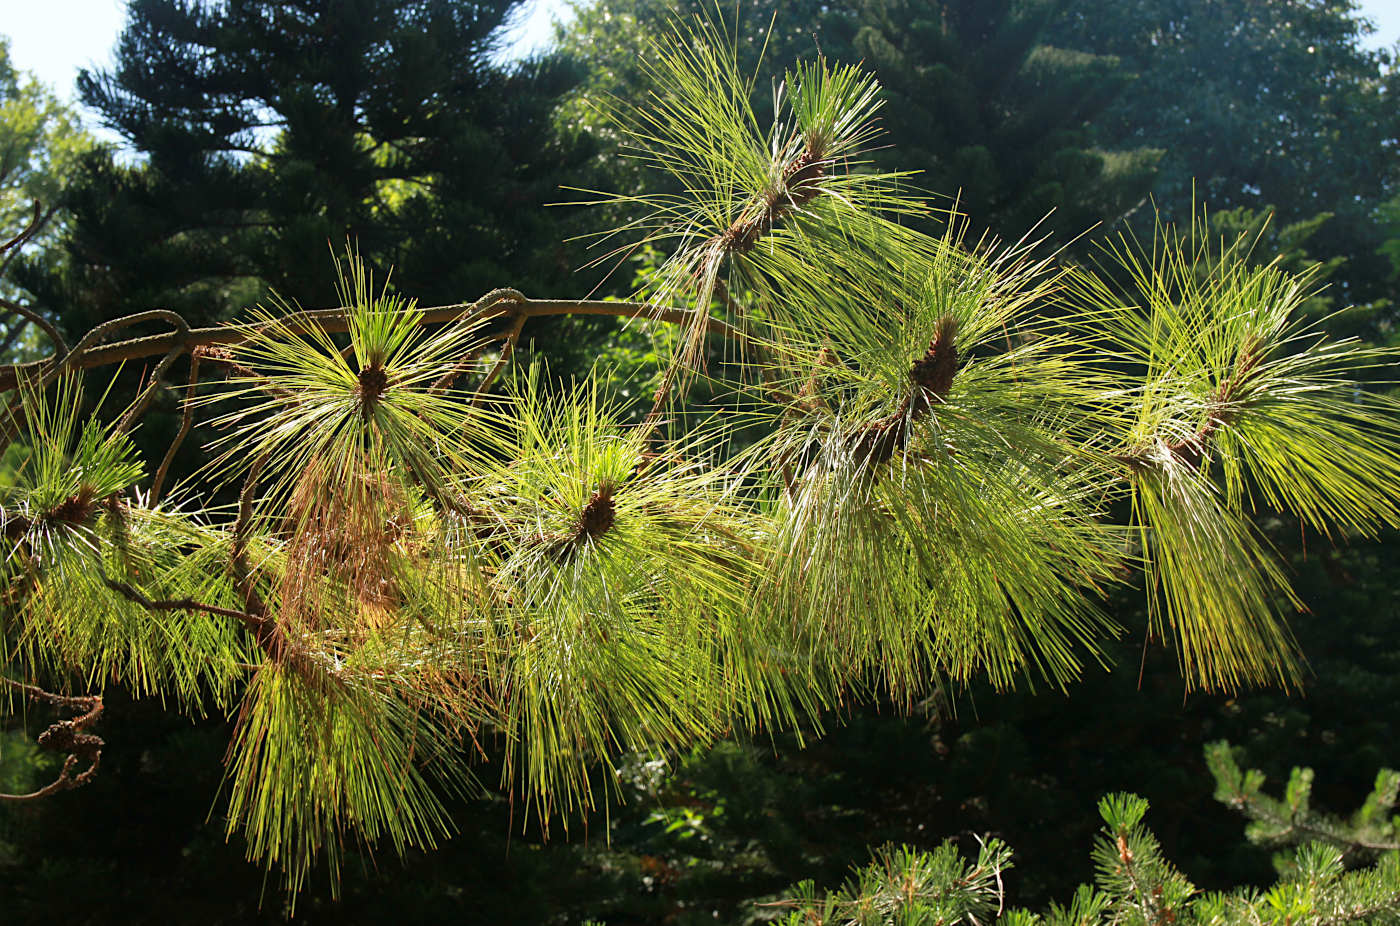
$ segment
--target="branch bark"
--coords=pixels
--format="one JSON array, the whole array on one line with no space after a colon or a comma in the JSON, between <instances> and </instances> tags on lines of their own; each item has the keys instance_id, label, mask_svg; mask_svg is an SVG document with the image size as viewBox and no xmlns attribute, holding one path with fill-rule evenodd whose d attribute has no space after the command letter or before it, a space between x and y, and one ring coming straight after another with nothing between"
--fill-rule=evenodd
<instances>
[{"instance_id":1,"label":"branch bark","mask_svg":"<svg viewBox=\"0 0 1400 926\"><path fill-rule=\"evenodd\" d=\"M257 325L224 325L180 331L176 314L159 309L102 323L87 334L60 363L64 370L87 370L124 362L186 351L200 346L233 345L244 342L258 330ZM486 320L512 314L527 319L566 315L588 315L651 320L674 324L693 324L695 320L690 311L661 308L644 303L597 300L537 299L494 301L484 305L485 300L419 309L423 325L442 324L463 319ZM299 312L284 320L291 332L304 332L316 329L332 333L348 331L348 317L343 307ZM20 381L46 377L57 371L54 357L39 361L0 366L0 393L16 390ZM115 331L158 318L173 322L178 330L105 344L98 343ZM705 324L709 332L742 341L742 332L719 319L709 319Z\"/></svg>"},{"instance_id":2,"label":"branch bark","mask_svg":"<svg viewBox=\"0 0 1400 926\"><path fill-rule=\"evenodd\" d=\"M59 776L51 783L35 791L24 794L0 794L0 800L15 802L35 800L88 784L96 775L105 742L99 737L86 731L99 719L104 708L101 695L75 696L62 695L0 676L0 683L60 710L81 711L79 716L51 724L36 740L41 748L67 754ZM86 769L76 771L82 761L89 763Z\"/></svg>"}]
</instances>

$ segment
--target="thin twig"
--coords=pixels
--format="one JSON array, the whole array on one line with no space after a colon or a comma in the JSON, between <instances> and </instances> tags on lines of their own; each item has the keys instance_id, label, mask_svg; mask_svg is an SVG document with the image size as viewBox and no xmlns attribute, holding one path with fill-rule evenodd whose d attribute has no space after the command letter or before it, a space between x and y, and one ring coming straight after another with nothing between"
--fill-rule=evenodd
<instances>
[{"instance_id":1,"label":"thin twig","mask_svg":"<svg viewBox=\"0 0 1400 926\"><path fill-rule=\"evenodd\" d=\"M69 348L65 340L55 326L39 313L21 304L5 298L0 298L0 306L20 315L41 328L55 346L57 352L55 356L59 361L69 353Z\"/></svg>"},{"instance_id":2,"label":"thin twig","mask_svg":"<svg viewBox=\"0 0 1400 926\"><path fill-rule=\"evenodd\" d=\"M165 373L178 357L182 355L185 349L183 345L178 345L170 350L158 363L150 374L147 385L133 402L116 426L117 432L125 432L144 414L162 381Z\"/></svg>"},{"instance_id":3,"label":"thin twig","mask_svg":"<svg viewBox=\"0 0 1400 926\"><path fill-rule=\"evenodd\" d=\"M162 309L104 322L89 332L71 351L62 367L66 370L86 370L165 354L178 344L189 350L198 346L242 344L264 328L260 325L225 325L145 336L112 343L97 343L115 331L144 321L175 316ZM478 302L447 305L417 310L422 324L429 325L459 321L478 322L518 313L529 319L561 315L600 316L649 320L678 325L692 325L696 322L691 311L659 308L646 303L587 300L526 299L522 302L496 302L482 307ZM344 307L295 313L277 322L283 330L295 334L317 329L333 334L348 330L348 317ZM53 371L53 357L37 361L0 366L0 393L12 391L31 376ZM705 321L708 332L743 341L744 333L719 319Z\"/></svg>"},{"instance_id":4,"label":"thin twig","mask_svg":"<svg viewBox=\"0 0 1400 926\"><path fill-rule=\"evenodd\" d=\"M464 373L479 356L486 345L485 343L470 351L449 371L437 380L430 388L430 393L439 394L446 391L462 373ZM489 292L475 303L479 308L475 311L480 312L493 305L508 301L516 303L523 303L527 301L523 294L516 290L508 288L501 288Z\"/></svg>"},{"instance_id":5,"label":"thin twig","mask_svg":"<svg viewBox=\"0 0 1400 926\"><path fill-rule=\"evenodd\" d=\"M25 228L4 244L0 246L0 255L14 248L21 246L30 238L37 233L41 224L42 202L36 198L33 202L33 213Z\"/></svg>"},{"instance_id":6,"label":"thin twig","mask_svg":"<svg viewBox=\"0 0 1400 926\"><path fill-rule=\"evenodd\" d=\"M680 364L674 361L668 365L661 384L655 392L653 406L641 423L640 427L646 439L650 439L651 435L662 422L661 416L667 400L670 396L676 382Z\"/></svg>"},{"instance_id":7,"label":"thin twig","mask_svg":"<svg viewBox=\"0 0 1400 926\"><path fill-rule=\"evenodd\" d=\"M30 373L35 374L34 388L36 392L44 390L59 374L71 369L84 369L89 367L79 362L93 351L111 334L137 324L160 320L171 322L177 328L174 333L162 336L171 342L162 352L170 356L179 340L188 336L190 329L184 318L173 311L162 309L153 309L101 323L88 331L71 350L61 356L56 355L34 363L11 366L2 370L13 370L16 378L14 384L1 392L16 388L22 383L30 383ZM5 416L0 422L0 450L7 446L24 427L23 403L21 396L10 402Z\"/></svg>"},{"instance_id":8,"label":"thin twig","mask_svg":"<svg viewBox=\"0 0 1400 926\"><path fill-rule=\"evenodd\" d=\"M37 701L41 701L56 708L74 710L90 710L92 701L95 696L75 696L59 694L47 691L37 686L24 683L0 675L0 681L10 688L20 692Z\"/></svg>"},{"instance_id":9,"label":"thin twig","mask_svg":"<svg viewBox=\"0 0 1400 926\"><path fill-rule=\"evenodd\" d=\"M201 611L211 615L232 618L238 620L255 633L265 632L268 619L249 612L203 603L190 598L178 599L150 599L130 584L104 576L103 581L107 587L149 611L158 612L183 611Z\"/></svg>"},{"instance_id":10,"label":"thin twig","mask_svg":"<svg viewBox=\"0 0 1400 926\"><path fill-rule=\"evenodd\" d=\"M50 207L47 211L43 210L41 200L35 199L34 204L33 215L25 229L0 248L0 255L4 256L0 263L0 278L4 277L13 261L19 256L25 243L37 236L57 212L57 206Z\"/></svg>"},{"instance_id":11,"label":"thin twig","mask_svg":"<svg viewBox=\"0 0 1400 926\"><path fill-rule=\"evenodd\" d=\"M520 337L527 319L523 314L516 318L509 330L496 361L474 394L472 401L472 407L479 407L484 401L489 390L510 360Z\"/></svg>"},{"instance_id":12,"label":"thin twig","mask_svg":"<svg viewBox=\"0 0 1400 926\"><path fill-rule=\"evenodd\" d=\"M151 487L148 504L153 508L160 499L167 474L175 455L192 428L194 406L193 402L198 383L198 377L201 358L201 352L197 350L191 353L188 380L180 429L168 448L158 468Z\"/></svg>"},{"instance_id":13,"label":"thin twig","mask_svg":"<svg viewBox=\"0 0 1400 926\"><path fill-rule=\"evenodd\" d=\"M83 711L78 717L53 723L36 739L40 748L67 753L63 766L57 778L47 786L26 794L0 794L0 800L15 802L41 799L56 793L86 785L95 777L100 764L101 752L106 743L99 737L85 731L96 722L102 713L104 705L101 695L75 696L60 695L0 675L0 682L11 688L60 710ZM86 761L89 766L82 771L75 773L80 761Z\"/></svg>"},{"instance_id":14,"label":"thin twig","mask_svg":"<svg viewBox=\"0 0 1400 926\"><path fill-rule=\"evenodd\" d=\"M233 528L233 539L230 555L230 568L244 598L245 608L248 613L262 617L264 622L255 636L260 647L270 656L277 658L282 652L282 636L276 622L269 615L268 609L257 593L254 579L246 557L247 535L252 518L254 497L259 479L269 457L266 452L253 461L240 493L239 510Z\"/></svg>"}]
</instances>

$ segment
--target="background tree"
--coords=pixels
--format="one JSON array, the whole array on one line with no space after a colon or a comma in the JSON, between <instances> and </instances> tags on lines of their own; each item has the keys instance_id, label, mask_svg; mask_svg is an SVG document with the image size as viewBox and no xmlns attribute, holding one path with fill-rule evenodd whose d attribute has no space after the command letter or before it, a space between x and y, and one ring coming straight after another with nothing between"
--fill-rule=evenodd
<instances>
[{"instance_id":1,"label":"background tree","mask_svg":"<svg viewBox=\"0 0 1400 926\"><path fill-rule=\"evenodd\" d=\"M113 71L80 77L81 98L139 155L136 160L89 156L66 201L75 218L66 243L72 272L32 264L18 276L75 334L102 320L157 305L182 312L196 324L224 318L264 298L269 287L310 304L327 304L334 293L308 254L353 239L366 261L438 304L471 298L508 276L526 289L556 285L574 268L561 244L567 215L539 208L556 198L563 169L579 180L581 149L575 136L553 128L552 103L576 78L555 58L504 64L498 57L498 29L515 7L513 0L465 3L442 0L373 0L353 3L168 0L139 0L130 4Z\"/></svg>"},{"instance_id":2,"label":"background tree","mask_svg":"<svg viewBox=\"0 0 1400 926\"><path fill-rule=\"evenodd\" d=\"M1392 104L1399 79L1391 51L1367 49L1362 43L1371 31L1354 0L1288 0L1284 2L1157 0L1118 3L1076 0L1052 23L1050 40L1120 58L1138 77L1096 121L1105 145L1149 146L1165 152L1154 194L1173 215L1190 199L1192 189L1216 208L1275 208L1284 224L1328 214L1311 245L1318 258L1346 257L1348 271L1334 278L1340 304L1363 304L1392 297L1383 259L1376 252L1385 234L1376 207L1394 195L1400 179L1400 118Z\"/></svg>"},{"instance_id":3,"label":"background tree","mask_svg":"<svg viewBox=\"0 0 1400 926\"><path fill-rule=\"evenodd\" d=\"M81 129L76 115L37 80L14 69L9 59L8 40L0 35L0 243L9 242L27 233L29 248L51 248L61 234L60 193L81 155L93 147L92 139ZM36 311L23 291L10 280L9 265L20 256L18 246L7 253L5 266L0 266L0 299L5 299L3 320L0 324L0 357L37 345L42 336L18 309Z\"/></svg>"},{"instance_id":4,"label":"background tree","mask_svg":"<svg viewBox=\"0 0 1400 926\"><path fill-rule=\"evenodd\" d=\"M767 3L747 5L734 27L734 40L754 65L761 54L777 68L820 53L839 61L864 63L880 80L890 100L881 117L891 147L871 154L879 168L917 171L910 184L957 203L975 227L1013 240L1048 216L1043 228L1064 243L1099 221L1111 223L1142 202L1151 184L1158 152L1136 141L1114 148L1093 130L1097 116L1128 87L1133 75L1116 57L1050 38L1049 27L1061 5L1040 0L905 2L898 0L861 0L846 4ZM662 0L606 0L581 10L563 38L563 47L588 63L588 92L632 98L650 89L637 52L672 17L705 13L704 3L673 3ZM756 86L756 109L765 113L771 87Z\"/></svg>"}]
</instances>

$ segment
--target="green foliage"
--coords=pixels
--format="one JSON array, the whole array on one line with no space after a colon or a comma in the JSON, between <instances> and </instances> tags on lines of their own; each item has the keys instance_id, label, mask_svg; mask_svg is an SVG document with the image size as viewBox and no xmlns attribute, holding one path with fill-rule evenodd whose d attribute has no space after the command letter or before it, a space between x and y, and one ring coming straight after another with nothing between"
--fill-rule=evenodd
<instances>
[{"instance_id":1,"label":"green foliage","mask_svg":"<svg viewBox=\"0 0 1400 926\"><path fill-rule=\"evenodd\" d=\"M61 375L46 393L20 370L32 474L6 491L8 666L25 684L132 680L137 693L173 694L188 708L211 704L233 718L228 816L256 861L280 869L294 891L325 858L335 887L344 845L431 846L450 829L435 780L461 788L471 748L498 759L502 783L546 824L583 815L612 790L623 755L675 750L725 734L819 727L823 710L861 697L910 703L971 682L1069 685L1118 632L1101 607L1109 587L1145 567L1151 633L1174 636L1187 685L1226 689L1294 678L1293 649L1275 606L1297 601L1246 513L1258 500L1323 531L1369 534L1396 523L1400 427L1392 401L1359 391L1351 375L1390 355L1318 335L1295 320L1309 281L1164 227L1146 254L1127 241L1106 251L1103 277L963 240L956 221L936 239L902 223L927 211L888 173L863 170L878 102L873 78L823 61L789 71L765 125L719 28L678 26L646 59L662 88L618 122L634 152L671 173L682 192L611 200L641 215L620 232L675 245L634 314L677 321L684 334L663 364L662 388L641 424L596 379L557 391L536 372L494 384L535 304L509 293L433 333L412 303L379 286L358 256L340 276L341 310L310 315L279 304L200 354L234 375L213 401L219 460L184 488L184 509L150 501L127 426L79 422L76 382ZM1136 803L1104 805L1110 827L1101 860L1112 901L1149 912L1190 892L1155 856ZM984 912L1005 852L991 843L977 864L890 856L920 904L960 915ZM664 421L694 380L706 380L716 402ZM700 366L718 333L736 342L723 371ZM505 314L519 322L504 334L483 324ZM938 884L952 877L971 884L943 897ZM1140 869L1161 892L1132 884ZM483 347L506 342L489 366Z\"/></svg>"},{"instance_id":2,"label":"green foliage","mask_svg":"<svg viewBox=\"0 0 1400 926\"><path fill-rule=\"evenodd\" d=\"M29 228L28 247L41 249L45 261L57 260L56 242L62 231L59 200L80 159L93 149L94 141L81 127L76 113L36 79L14 69L10 61L8 40L0 35L0 244L11 241ZM43 344L43 335L8 303L0 311L0 355L26 357L43 354L53 345ZM4 272L19 254L12 250L0 257L0 299L26 302L24 291Z\"/></svg>"},{"instance_id":3,"label":"green foliage","mask_svg":"<svg viewBox=\"0 0 1400 926\"><path fill-rule=\"evenodd\" d=\"M1200 676L1222 680L1257 675L1260 666L1233 665L1226 653L1242 651L1230 637L1267 639L1270 664L1287 666L1288 636L1268 618L1276 598L1292 594L1246 517L1259 505L1290 512L1325 534L1329 524L1364 533L1366 526L1397 523L1383 488L1397 478L1394 455L1371 441L1395 426L1394 401L1354 390L1351 385L1362 370L1387 363L1388 353L1343 340L1332 347L1302 311L1310 293L1308 278L1281 273L1276 264L1250 268L1242 257L1250 239L1219 242L1202 226L1185 233L1162 228L1150 254L1125 238L1104 248L1106 257L1133 281L1129 296L1090 273L1070 285L1095 311L1088 316L1104 335L1103 352L1144 373L1142 391L1119 411L1124 443L1160 463L1154 467L1133 466L1134 506L1147 564L1154 614L1179 630L1183 660L1197 667ZM1211 460L1206 441L1219 448L1220 478L1207 478ZM1120 308L1139 301L1152 309L1147 316Z\"/></svg>"},{"instance_id":4,"label":"green foliage","mask_svg":"<svg viewBox=\"0 0 1400 926\"><path fill-rule=\"evenodd\" d=\"M1164 857L1159 843L1143 822L1149 804L1144 798L1124 793L1105 795L1097 808L1105 824L1092 848L1096 882L1080 886L1067 906L1052 902L1043 914L1007 909L1001 874L1012 867L1011 850L995 839L982 845L975 862L962 858L955 844L947 841L932 853L886 846L838 891L821 893L809 882L798 885L786 906L795 907L783 923L825 926L919 926L960 921L1056 926L1103 924L1289 924L1392 923L1400 921L1400 856L1393 841L1394 821L1378 821L1394 804L1397 773L1382 770L1376 791L1348 827L1313 815L1307 809L1308 770L1296 769L1283 802L1261 794L1262 773L1241 773L1224 742L1210 745L1206 752L1221 788L1216 796L1256 820L1248 830L1251 841L1298 844L1281 868L1279 882L1266 891L1242 887L1229 892L1201 892ZM1363 848L1374 867L1350 871L1344 863L1348 852ZM1393 837L1389 844L1375 842L1378 824ZM1275 827L1280 820L1291 820L1287 828Z\"/></svg>"},{"instance_id":5,"label":"green foliage","mask_svg":"<svg viewBox=\"0 0 1400 926\"><path fill-rule=\"evenodd\" d=\"M576 180L586 173L588 148L551 124L553 103L576 79L558 59L494 64L495 33L516 7L514 0L463 4L444 0L385 0L329 5L319 0L219 3L202 0L138 0L131 5L112 71L85 73L78 82L82 98L141 158L118 160L100 152L83 160L64 199L74 218L66 243L71 270L35 264L21 268L20 279L71 332L150 306L170 307L195 324L229 319L273 289L310 305L327 305L335 293L311 255L350 237L381 276L393 266L397 283L436 305L471 297L507 279L527 291L561 283L573 261L559 245L567 213L541 209L555 199L564 168Z\"/></svg>"},{"instance_id":6,"label":"green foliage","mask_svg":"<svg viewBox=\"0 0 1400 926\"><path fill-rule=\"evenodd\" d=\"M55 96L51 90L29 75L15 70L10 61L8 40L0 35L0 242L7 241L20 232L31 216L35 199L50 207L58 197L66 179L82 155L92 147L92 140L80 127L75 113ZM52 241L57 228L51 228L43 240Z\"/></svg>"},{"instance_id":7,"label":"green foliage","mask_svg":"<svg viewBox=\"0 0 1400 926\"><path fill-rule=\"evenodd\" d=\"M963 859L955 846L946 843L930 854L903 847L887 847L878 851L872 865L859 871L840 891L820 897L811 881L798 885L792 903L800 908L781 921L792 926L809 923L858 925L944 923L963 921L981 922L1000 913L1001 874L1012 867L1010 849L994 838L983 845L975 861Z\"/></svg>"},{"instance_id":8,"label":"green foliage","mask_svg":"<svg viewBox=\"0 0 1400 926\"><path fill-rule=\"evenodd\" d=\"M24 619L0 625L9 659L26 678L44 677L87 687L119 681L138 693L171 696L195 710L209 699L219 708L229 707L239 663L246 660L245 643L227 620L180 608L153 620L145 607L117 590L116 585L157 600L210 593L209 560L195 551L216 537L202 522L177 509L128 503L122 495L144 477L144 469L127 434L83 415L81 385L74 379L60 379L53 396L42 396L24 387L22 409L30 452L4 496L4 528L10 548L2 573L12 601L23 600ZM228 598L215 592L211 604Z\"/></svg>"},{"instance_id":9,"label":"green foliage","mask_svg":"<svg viewBox=\"0 0 1400 926\"><path fill-rule=\"evenodd\" d=\"M421 717L390 688L352 677L311 676L284 666L266 666L250 680L230 751L228 831L246 831L249 858L283 868L290 892L299 889L320 854L328 859L333 892L338 892L340 863L347 834L368 845L384 837L400 855L410 847L432 848L453 830L440 796L421 772L447 738L443 731ZM445 767L448 790L462 787L461 774L450 762Z\"/></svg>"}]
</instances>

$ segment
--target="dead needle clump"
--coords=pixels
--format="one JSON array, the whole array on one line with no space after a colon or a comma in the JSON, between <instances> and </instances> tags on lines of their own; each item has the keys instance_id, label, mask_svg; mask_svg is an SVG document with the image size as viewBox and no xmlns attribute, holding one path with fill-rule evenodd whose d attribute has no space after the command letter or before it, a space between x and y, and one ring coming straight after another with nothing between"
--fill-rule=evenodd
<instances>
[{"instance_id":1,"label":"dead needle clump","mask_svg":"<svg viewBox=\"0 0 1400 926\"><path fill-rule=\"evenodd\" d=\"M585 537L596 540L612 528L615 522L616 508L612 495L613 487L604 485L592 493L588 502L582 510L575 534L581 539Z\"/></svg>"},{"instance_id":2,"label":"dead needle clump","mask_svg":"<svg viewBox=\"0 0 1400 926\"><path fill-rule=\"evenodd\" d=\"M85 485L80 487L78 491L55 507L47 513L47 520L71 524L78 524L86 522L91 516L95 508L95 490L90 486Z\"/></svg>"},{"instance_id":3,"label":"dead needle clump","mask_svg":"<svg viewBox=\"0 0 1400 926\"><path fill-rule=\"evenodd\" d=\"M387 372L378 363L362 368L358 375L357 393L363 410L368 412L384 394L387 388L389 380Z\"/></svg>"},{"instance_id":4,"label":"dead needle clump","mask_svg":"<svg viewBox=\"0 0 1400 926\"><path fill-rule=\"evenodd\" d=\"M854 450L856 456L877 465L888 461L907 445L910 425L930 412L934 400L942 401L950 393L958 365L958 355L955 344L957 326L955 318L947 317L941 319L925 354L912 363L908 378L915 389L892 414L863 428L858 435Z\"/></svg>"}]
</instances>

